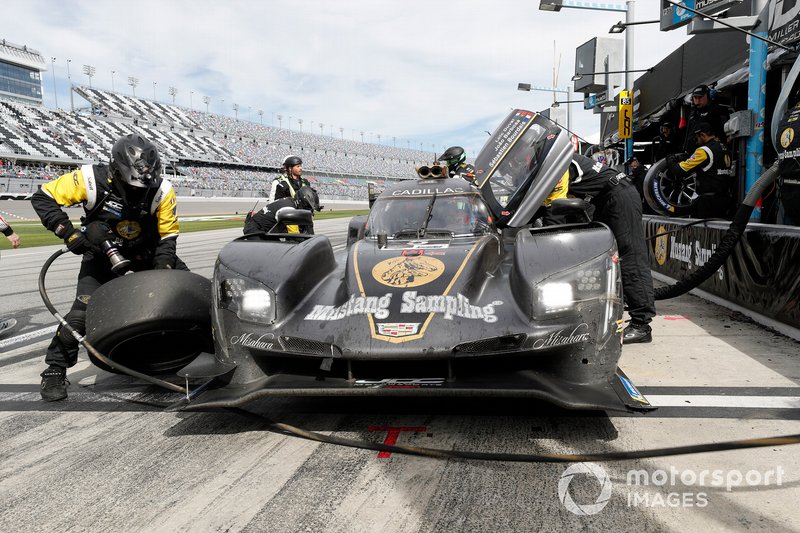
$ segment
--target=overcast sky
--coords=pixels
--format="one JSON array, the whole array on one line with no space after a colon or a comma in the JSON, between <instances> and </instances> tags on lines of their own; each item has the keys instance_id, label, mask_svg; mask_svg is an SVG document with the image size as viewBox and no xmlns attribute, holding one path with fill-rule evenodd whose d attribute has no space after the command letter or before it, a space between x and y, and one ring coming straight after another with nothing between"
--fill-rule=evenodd
<instances>
[{"instance_id":1,"label":"overcast sky","mask_svg":"<svg viewBox=\"0 0 800 533\"><path fill-rule=\"evenodd\" d=\"M211 96L210 111L234 116L233 103L239 104L238 118L258 122L257 110L264 110L263 122L278 125L277 114L283 115L282 126L298 129L297 118L302 118L304 132L324 124L324 133L338 135L342 126L345 138L365 139L383 143L440 151L446 145L458 144L476 151L509 108L546 109L553 100L553 92L517 92L517 82L554 87L554 67L558 67L556 87L571 87L576 47L597 36L608 37L611 24L624 19L624 13L564 9L559 13L539 11L539 0L448 1L384 0L206 1L4 0L2 38L40 51L48 63L43 80L46 106L54 106L51 58L56 57L54 70L60 108L68 107L67 58L73 83L89 83L81 68L86 64L96 67L92 86L111 89L113 69L115 90L129 94L128 77L139 78L136 95L171 102L168 87L177 87L176 103L189 107L191 95L194 109L206 109L201 96ZM657 24L635 26L633 68L651 67L687 39L684 29L660 33ZM581 136L597 140L600 118L576 103L571 106L573 129ZM658 0L636 0L635 21L658 19Z\"/></svg>"}]
</instances>

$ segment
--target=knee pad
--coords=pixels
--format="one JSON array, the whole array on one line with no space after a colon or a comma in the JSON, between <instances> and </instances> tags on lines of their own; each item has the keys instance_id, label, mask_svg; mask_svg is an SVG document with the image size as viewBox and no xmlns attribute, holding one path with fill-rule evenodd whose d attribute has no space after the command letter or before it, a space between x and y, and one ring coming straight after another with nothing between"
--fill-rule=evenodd
<instances>
[{"instance_id":1,"label":"knee pad","mask_svg":"<svg viewBox=\"0 0 800 533\"><path fill-rule=\"evenodd\" d=\"M83 309L72 309L64 318L69 325L83 336L85 333L86 311ZM79 343L72 334L63 327L58 327L58 336L65 347L70 348L77 347Z\"/></svg>"}]
</instances>

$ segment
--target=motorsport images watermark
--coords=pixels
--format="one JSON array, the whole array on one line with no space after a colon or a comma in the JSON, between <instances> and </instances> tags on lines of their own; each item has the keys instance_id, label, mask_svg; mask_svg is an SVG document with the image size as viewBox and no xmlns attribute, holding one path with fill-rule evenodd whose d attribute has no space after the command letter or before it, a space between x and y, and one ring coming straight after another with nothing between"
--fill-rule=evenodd
<instances>
[{"instance_id":1,"label":"motorsport images watermark","mask_svg":"<svg viewBox=\"0 0 800 533\"><path fill-rule=\"evenodd\" d=\"M703 470L680 469L670 466L669 470L659 469L650 471L642 469L627 471L625 479L628 488L626 500L627 507L706 507L708 503L707 489L724 487L727 492L740 487L771 486L782 486L784 471L780 466L763 472L756 470ZM602 511L611 499L612 491L612 483L604 468L594 463L577 463L569 466L562 475L558 484L558 496L565 508L574 514L581 516L593 515ZM577 504L569 490L573 478L579 474L586 474L595 479L600 487L600 491L594 503ZM654 487L658 492L651 492L634 490L638 487Z\"/></svg>"}]
</instances>

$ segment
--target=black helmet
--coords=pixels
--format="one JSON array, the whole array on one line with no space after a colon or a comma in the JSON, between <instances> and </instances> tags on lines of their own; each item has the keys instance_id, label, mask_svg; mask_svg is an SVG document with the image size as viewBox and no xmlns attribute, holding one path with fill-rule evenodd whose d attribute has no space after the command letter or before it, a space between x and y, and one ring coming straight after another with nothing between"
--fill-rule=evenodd
<instances>
[{"instance_id":1,"label":"black helmet","mask_svg":"<svg viewBox=\"0 0 800 533\"><path fill-rule=\"evenodd\" d=\"M112 149L110 167L113 177L121 179L127 185L141 188L156 187L160 185L159 178L161 174L162 167L157 148L152 142L137 134L129 134L116 141Z\"/></svg>"},{"instance_id":2,"label":"black helmet","mask_svg":"<svg viewBox=\"0 0 800 533\"><path fill-rule=\"evenodd\" d=\"M452 172L462 163L466 160L466 154L464 149L459 146L453 146L445 150L445 151L442 155L438 157L438 161L445 163Z\"/></svg>"},{"instance_id":3,"label":"black helmet","mask_svg":"<svg viewBox=\"0 0 800 533\"><path fill-rule=\"evenodd\" d=\"M284 160L282 165L284 169L288 169L294 166L303 164L302 160L299 156L293 155L288 155Z\"/></svg>"},{"instance_id":4,"label":"black helmet","mask_svg":"<svg viewBox=\"0 0 800 533\"><path fill-rule=\"evenodd\" d=\"M319 211L321 208L319 204L319 197L316 191L308 185L304 185L296 192L294 197L295 203L298 209L304 209L314 211Z\"/></svg>"}]
</instances>

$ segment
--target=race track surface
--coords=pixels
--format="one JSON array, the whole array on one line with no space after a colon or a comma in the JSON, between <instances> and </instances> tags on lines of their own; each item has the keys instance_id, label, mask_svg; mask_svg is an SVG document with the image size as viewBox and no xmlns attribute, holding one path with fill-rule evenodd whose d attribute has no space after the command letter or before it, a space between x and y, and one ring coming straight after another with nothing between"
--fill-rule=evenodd
<instances>
[{"instance_id":1,"label":"race track surface","mask_svg":"<svg viewBox=\"0 0 800 533\"><path fill-rule=\"evenodd\" d=\"M16 318L17 329L0 338L0 531L222 531L335 532L618 531L799 531L798 497L800 482L800 445L596 464L595 475L567 470L568 465L428 459L320 444L265 430L263 423L228 412L166 413L161 407L179 396L92 367L82 350L78 365L70 370L70 398L65 402L42 403L38 390L44 352L56 324L39 299L36 285L39 268L56 247L3 251L0 267L0 317ZM309 430L378 442L393 436L401 444L440 448L522 453L582 453L641 449L800 433L800 344L691 294L659 304L652 344L625 346L621 367L659 409L649 415L611 415L566 411L528 400L270 399L246 405L247 409ZM178 254L196 272L210 277L218 249L240 233L238 229L181 235ZM79 258L69 255L58 259L48 274L47 288L56 307L66 313L73 298ZM328 235L337 250L344 248L347 219L318 222L316 232Z\"/></svg>"}]
</instances>

